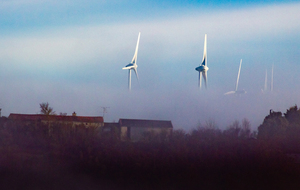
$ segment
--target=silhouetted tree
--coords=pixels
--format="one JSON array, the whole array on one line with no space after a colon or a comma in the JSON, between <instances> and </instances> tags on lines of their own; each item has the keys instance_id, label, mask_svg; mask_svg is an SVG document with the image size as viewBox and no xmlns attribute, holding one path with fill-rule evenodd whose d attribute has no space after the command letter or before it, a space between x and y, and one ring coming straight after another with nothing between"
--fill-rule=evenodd
<instances>
[{"instance_id":1,"label":"silhouetted tree","mask_svg":"<svg viewBox=\"0 0 300 190\"><path fill-rule=\"evenodd\" d=\"M218 141L220 139L222 135L222 131L219 129L215 127L209 127L207 128L205 127L200 126L196 129L192 130L190 135L189 138L188 137L190 143L194 144L205 143L203 144L210 143L214 143Z\"/></svg>"},{"instance_id":2,"label":"silhouetted tree","mask_svg":"<svg viewBox=\"0 0 300 190\"><path fill-rule=\"evenodd\" d=\"M178 130L174 130L172 133L172 140L178 141L182 141L186 140L187 136L186 132L182 129L176 129Z\"/></svg>"},{"instance_id":3,"label":"silhouetted tree","mask_svg":"<svg viewBox=\"0 0 300 190\"><path fill-rule=\"evenodd\" d=\"M211 119L207 120L206 119L204 126L202 127L209 129L217 129L218 128L216 123L215 120Z\"/></svg>"},{"instance_id":4,"label":"silhouetted tree","mask_svg":"<svg viewBox=\"0 0 300 190\"><path fill-rule=\"evenodd\" d=\"M156 142L160 143L165 142L169 140L169 136L167 131L166 130L162 130L162 131L158 133L154 131L147 131L143 133L141 141L146 142Z\"/></svg>"},{"instance_id":5,"label":"silhouetted tree","mask_svg":"<svg viewBox=\"0 0 300 190\"><path fill-rule=\"evenodd\" d=\"M298 150L299 152L300 148L299 142L300 140L300 111L297 106L297 105L294 106L289 108L284 115L289 124L286 131L286 141L287 147L288 147L293 150Z\"/></svg>"},{"instance_id":6,"label":"silhouetted tree","mask_svg":"<svg viewBox=\"0 0 300 190\"><path fill-rule=\"evenodd\" d=\"M284 113L285 118L287 119L290 124L295 124L300 125L300 110L298 110L297 105L294 106L289 108L286 113Z\"/></svg>"},{"instance_id":7,"label":"silhouetted tree","mask_svg":"<svg viewBox=\"0 0 300 190\"><path fill-rule=\"evenodd\" d=\"M231 138L237 139L239 136L241 129L241 128L240 124L238 120L235 120L232 124L227 127L227 129L223 131L223 134L228 137Z\"/></svg>"},{"instance_id":8,"label":"silhouetted tree","mask_svg":"<svg viewBox=\"0 0 300 190\"><path fill-rule=\"evenodd\" d=\"M251 125L249 120L245 118L242 120L242 124L239 136L241 137L239 138L246 138L244 139L250 138L251 132Z\"/></svg>"},{"instance_id":9,"label":"silhouetted tree","mask_svg":"<svg viewBox=\"0 0 300 190\"><path fill-rule=\"evenodd\" d=\"M275 112L271 110L270 109L270 114L267 116L265 118L263 122L258 128L258 138L261 139L284 139L286 136L286 131L289 124L289 123L285 117L283 117L281 112Z\"/></svg>"},{"instance_id":10,"label":"silhouetted tree","mask_svg":"<svg viewBox=\"0 0 300 190\"><path fill-rule=\"evenodd\" d=\"M49 106L49 105L48 101L47 103L41 103L40 106L40 110L41 108L40 112L41 114L48 115L55 115L55 111L53 111L53 108Z\"/></svg>"}]
</instances>

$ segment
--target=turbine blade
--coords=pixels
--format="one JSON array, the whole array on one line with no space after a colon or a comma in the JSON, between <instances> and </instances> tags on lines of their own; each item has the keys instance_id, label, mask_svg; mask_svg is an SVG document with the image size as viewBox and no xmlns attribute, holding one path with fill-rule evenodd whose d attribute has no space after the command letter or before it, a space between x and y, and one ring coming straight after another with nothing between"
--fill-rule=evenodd
<instances>
[{"instance_id":1,"label":"turbine blade","mask_svg":"<svg viewBox=\"0 0 300 190\"><path fill-rule=\"evenodd\" d=\"M205 34L204 44L204 48L203 55L202 64L200 65L206 65L207 67L207 34Z\"/></svg>"},{"instance_id":2,"label":"turbine blade","mask_svg":"<svg viewBox=\"0 0 300 190\"><path fill-rule=\"evenodd\" d=\"M266 93L267 89L267 69L266 71L265 78L264 90Z\"/></svg>"},{"instance_id":3,"label":"turbine blade","mask_svg":"<svg viewBox=\"0 0 300 190\"><path fill-rule=\"evenodd\" d=\"M226 93L223 95L235 94L237 92L235 91L230 91Z\"/></svg>"},{"instance_id":4,"label":"turbine blade","mask_svg":"<svg viewBox=\"0 0 300 190\"><path fill-rule=\"evenodd\" d=\"M205 71L204 73L203 71L203 76L205 84L206 90L207 88L207 71Z\"/></svg>"},{"instance_id":5,"label":"turbine blade","mask_svg":"<svg viewBox=\"0 0 300 190\"><path fill-rule=\"evenodd\" d=\"M240 64L237 78L235 92L236 90L237 92L239 79L240 75L241 66L242 62L242 58L240 61Z\"/></svg>"},{"instance_id":6,"label":"turbine blade","mask_svg":"<svg viewBox=\"0 0 300 190\"><path fill-rule=\"evenodd\" d=\"M137 43L135 51L135 53L131 62L131 63L136 64L137 60L137 57L139 45L140 36L140 32L139 31Z\"/></svg>"},{"instance_id":7,"label":"turbine blade","mask_svg":"<svg viewBox=\"0 0 300 190\"><path fill-rule=\"evenodd\" d=\"M135 68L133 69L136 75L138 81L139 79L137 69L138 68Z\"/></svg>"}]
</instances>

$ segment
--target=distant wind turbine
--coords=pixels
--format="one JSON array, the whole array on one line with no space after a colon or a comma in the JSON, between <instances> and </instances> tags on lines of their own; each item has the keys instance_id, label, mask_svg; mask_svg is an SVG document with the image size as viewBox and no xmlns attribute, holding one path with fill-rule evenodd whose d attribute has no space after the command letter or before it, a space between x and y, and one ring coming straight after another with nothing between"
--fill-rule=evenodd
<instances>
[{"instance_id":1,"label":"distant wind turbine","mask_svg":"<svg viewBox=\"0 0 300 190\"><path fill-rule=\"evenodd\" d=\"M207 66L207 34L205 34L204 45L203 59L201 65L198 67L194 69L199 72L199 78L198 76L199 85L200 90L201 88L201 75L203 75L204 80L206 89L207 87L207 72L209 69Z\"/></svg>"},{"instance_id":2,"label":"distant wind turbine","mask_svg":"<svg viewBox=\"0 0 300 190\"><path fill-rule=\"evenodd\" d=\"M262 89L262 93L266 93L267 89L267 71L266 69L265 78L264 89Z\"/></svg>"},{"instance_id":3,"label":"distant wind turbine","mask_svg":"<svg viewBox=\"0 0 300 190\"><path fill-rule=\"evenodd\" d=\"M224 95L235 94L244 94L247 92L243 89L244 90L238 90L238 85L240 74L242 62L242 58L240 61L240 64L237 78L235 91L230 91L224 94Z\"/></svg>"},{"instance_id":4,"label":"distant wind turbine","mask_svg":"<svg viewBox=\"0 0 300 190\"><path fill-rule=\"evenodd\" d=\"M135 51L135 53L131 62L132 63L130 63L121 69L128 70L129 70L128 75L128 87L130 91L131 89L131 70L135 70L134 71L138 80L137 63L136 65L137 59L138 50L140 37L140 33L139 31L137 43Z\"/></svg>"},{"instance_id":5,"label":"distant wind turbine","mask_svg":"<svg viewBox=\"0 0 300 190\"><path fill-rule=\"evenodd\" d=\"M274 64L272 66L271 78L271 82L270 91L273 92L273 76Z\"/></svg>"},{"instance_id":6,"label":"distant wind turbine","mask_svg":"<svg viewBox=\"0 0 300 190\"><path fill-rule=\"evenodd\" d=\"M271 76L270 91L271 93L273 90L273 75L274 65L272 65ZM264 89L262 89L262 93L266 93L268 89L267 86L267 69L266 71L265 78Z\"/></svg>"}]
</instances>

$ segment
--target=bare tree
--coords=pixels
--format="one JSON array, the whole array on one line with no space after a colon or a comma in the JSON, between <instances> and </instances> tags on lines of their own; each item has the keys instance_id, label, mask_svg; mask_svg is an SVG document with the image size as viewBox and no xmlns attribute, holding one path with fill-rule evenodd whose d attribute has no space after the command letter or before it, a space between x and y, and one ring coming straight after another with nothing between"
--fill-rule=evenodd
<instances>
[{"instance_id":1,"label":"bare tree","mask_svg":"<svg viewBox=\"0 0 300 190\"><path fill-rule=\"evenodd\" d=\"M226 130L223 131L223 133L224 135L229 137L232 138L238 138L241 130L240 122L237 120L235 120L232 124L228 126Z\"/></svg>"},{"instance_id":2,"label":"bare tree","mask_svg":"<svg viewBox=\"0 0 300 190\"><path fill-rule=\"evenodd\" d=\"M41 108L40 112L41 114L48 115L55 115L55 111L53 111L53 108L49 106L49 105L48 101L47 103L41 103L40 106L40 110Z\"/></svg>"},{"instance_id":3,"label":"bare tree","mask_svg":"<svg viewBox=\"0 0 300 190\"><path fill-rule=\"evenodd\" d=\"M208 129L217 129L218 128L216 123L214 119L208 119L210 120L206 120L205 123L204 127Z\"/></svg>"},{"instance_id":4,"label":"bare tree","mask_svg":"<svg viewBox=\"0 0 300 190\"><path fill-rule=\"evenodd\" d=\"M243 138L250 138L251 132L251 126L250 121L246 118L244 118L242 122L241 130L240 133L240 137Z\"/></svg>"},{"instance_id":5,"label":"bare tree","mask_svg":"<svg viewBox=\"0 0 300 190\"><path fill-rule=\"evenodd\" d=\"M214 119L210 118L211 119L206 120L204 124L202 124L199 120L198 123L197 128L200 129L198 128L213 129L218 129L217 123L216 123Z\"/></svg>"}]
</instances>

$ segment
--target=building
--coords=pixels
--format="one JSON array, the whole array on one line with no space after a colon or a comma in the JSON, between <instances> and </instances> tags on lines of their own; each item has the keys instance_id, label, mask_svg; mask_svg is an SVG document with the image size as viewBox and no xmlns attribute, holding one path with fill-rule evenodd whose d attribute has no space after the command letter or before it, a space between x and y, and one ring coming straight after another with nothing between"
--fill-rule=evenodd
<instances>
[{"instance_id":1,"label":"building","mask_svg":"<svg viewBox=\"0 0 300 190\"><path fill-rule=\"evenodd\" d=\"M54 133L59 133L63 132L68 134L75 133L91 133L95 134L101 131L104 125L103 117L98 116L96 117L76 116L73 112L73 116L59 115L54 115L32 114L19 114L11 113L8 118L9 124L10 126L14 126L20 128L29 127L42 128L46 128L47 132L50 137Z\"/></svg>"},{"instance_id":2,"label":"building","mask_svg":"<svg viewBox=\"0 0 300 190\"><path fill-rule=\"evenodd\" d=\"M112 123L105 122L103 128L102 133L101 133L104 138L108 139L111 138L109 139L119 140L120 138L120 130L119 123L114 122Z\"/></svg>"},{"instance_id":3,"label":"building","mask_svg":"<svg viewBox=\"0 0 300 190\"><path fill-rule=\"evenodd\" d=\"M70 116L60 115L53 115L33 114L17 114L11 113L8 118L9 120L20 121L27 123L40 122L45 123L43 124L54 123L61 123L72 124L72 126L79 125L83 125L87 128L92 127L102 127L104 126L104 122L103 117L98 116L96 117L77 116L75 115Z\"/></svg>"},{"instance_id":4,"label":"building","mask_svg":"<svg viewBox=\"0 0 300 190\"><path fill-rule=\"evenodd\" d=\"M77 116L74 112L72 116L62 115L54 115L32 114L17 114L11 113L8 118L8 125L12 128L16 128L16 130L25 132L36 131L41 131L44 135L53 136L63 136L67 137L74 134L91 135L99 135L104 138L119 139L123 141L130 141L134 142L141 141L160 141L168 139L171 137L173 128L171 121L155 120L127 119L119 119L119 123L104 123L103 117L93 117Z\"/></svg>"},{"instance_id":5,"label":"building","mask_svg":"<svg viewBox=\"0 0 300 190\"><path fill-rule=\"evenodd\" d=\"M119 119L120 137L121 140L125 140L127 139L134 142L142 140L148 137L153 136L164 138L168 138L172 135L173 126L171 121L155 120L150 120L130 119Z\"/></svg>"}]
</instances>

